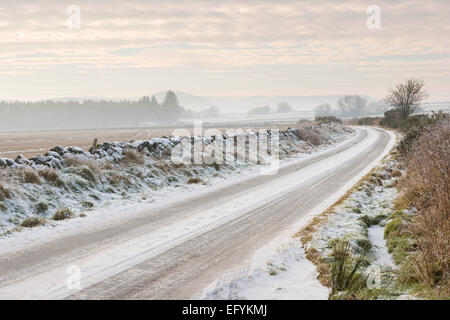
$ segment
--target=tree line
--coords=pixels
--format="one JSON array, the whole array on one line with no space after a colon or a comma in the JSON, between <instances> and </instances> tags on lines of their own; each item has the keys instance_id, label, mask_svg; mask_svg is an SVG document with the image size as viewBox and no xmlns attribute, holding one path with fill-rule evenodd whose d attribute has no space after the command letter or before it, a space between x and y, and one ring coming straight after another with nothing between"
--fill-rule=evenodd
<instances>
[{"instance_id":1,"label":"tree line","mask_svg":"<svg viewBox=\"0 0 450 320\"><path fill-rule=\"evenodd\" d=\"M271 114L273 109L269 106L259 106L261 107L256 107L249 110L248 113L250 115L260 115ZM291 105L290 105L286 102L283 102L279 103L274 111L274 113L286 113L293 112L294 110Z\"/></svg>"},{"instance_id":2,"label":"tree line","mask_svg":"<svg viewBox=\"0 0 450 320\"><path fill-rule=\"evenodd\" d=\"M360 117L365 115L384 114L391 118L400 119L405 119L413 113L420 110L420 105L427 95L424 89L424 82L416 79L409 79L405 81L397 84L389 89L389 93L383 100L370 102L364 97L357 95L348 95L341 98L337 101L337 107L334 111L329 104L322 104L314 108L315 117L333 116L350 117Z\"/></svg>"},{"instance_id":3,"label":"tree line","mask_svg":"<svg viewBox=\"0 0 450 320\"><path fill-rule=\"evenodd\" d=\"M389 106L384 100L368 102L367 98L359 95L349 95L342 97L337 100L336 108L334 109L327 103L319 105L314 108L314 113L316 117L336 116L343 117L359 117L367 115L376 114L381 114L388 110Z\"/></svg>"},{"instance_id":4,"label":"tree line","mask_svg":"<svg viewBox=\"0 0 450 320\"><path fill-rule=\"evenodd\" d=\"M52 100L48 100L36 102L0 102L0 131L40 130L45 129L91 128L105 128L135 126L145 123L171 124L182 118L217 116L220 111L215 106L200 112L189 111L181 106L175 93L169 90L161 103L153 96L145 96L136 101L125 100L119 101L93 100L60 102Z\"/></svg>"}]
</instances>

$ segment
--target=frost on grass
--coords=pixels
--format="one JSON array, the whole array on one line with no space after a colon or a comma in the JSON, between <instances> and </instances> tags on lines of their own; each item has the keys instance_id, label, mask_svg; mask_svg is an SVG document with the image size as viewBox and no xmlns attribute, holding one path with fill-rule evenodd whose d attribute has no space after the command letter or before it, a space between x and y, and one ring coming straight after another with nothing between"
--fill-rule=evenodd
<instances>
[{"instance_id":1,"label":"frost on grass","mask_svg":"<svg viewBox=\"0 0 450 320\"><path fill-rule=\"evenodd\" d=\"M336 284L336 277L342 276L336 270L343 266L337 266L338 257L347 256L345 263L350 269L360 258L356 271L348 281L356 284L351 288L347 288L345 292L333 292L330 298L382 298L391 297L396 295L391 284L395 275L395 265L388 251L384 237L385 225L390 222L394 211L394 203L399 193L394 186L401 173L397 168L397 162L390 157L360 181L352 190L330 209L316 219L301 232L302 240L308 258L316 264L319 272L319 278L323 284L333 288ZM371 276L377 282L373 290L368 290L370 278ZM346 252L341 252L337 249L346 247Z\"/></svg>"},{"instance_id":2,"label":"frost on grass","mask_svg":"<svg viewBox=\"0 0 450 320\"><path fill-rule=\"evenodd\" d=\"M231 144L231 149L224 148L224 158L233 157L234 161L223 164L212 162L208 164L177 164L171 161L172 150L183 141L200 141L203 148L218 142L214 137L203 136L197 137L165 137L142 141L122 142L107 142L94 146L88 151L75 147L56 147L44 154L31 159L20 156L15 160L0 157L0 235L17 228L25 221L24 225L34 224L39 225L36 221L46 219L62 220L115 200L126 199L146 199L151 201L153 191L165 188L208 183L209 178L223 176L259 164L266 164L268 160L263 157L257 159L256 163L239 156L239 152L248 153L248 145L246 150L239 150L236 146L239 137L259 139L259 135L251 131L222 136L224 140ZM343 140L355 132L347 128L334 124L289 129L280 131L280 158L285 159L297 156L302 153L310 153L315 150ZM60 215L66 208L73 214L67 215Z\"/></svg>"}]
</instances>

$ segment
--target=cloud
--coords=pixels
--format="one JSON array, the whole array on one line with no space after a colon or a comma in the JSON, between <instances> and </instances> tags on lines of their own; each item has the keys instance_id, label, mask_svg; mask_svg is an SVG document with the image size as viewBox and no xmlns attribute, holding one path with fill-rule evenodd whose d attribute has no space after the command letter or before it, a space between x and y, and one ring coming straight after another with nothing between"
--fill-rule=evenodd
<instances>
[{"instance_id":1,"label":"cloud","mask_svg":"<svg viewBox=\"0 0 450 320\"><path fill-rule=\"evenodd\" d=\"M317 66L342 66L366 72L380 68L402 70L412 73L416 71L439 72L438 67L447 62L450 51L450 41L448 35L448 19L450 11L447 0L419 1L376 1L381 10L382 30L368 30L366 26L367 15L366 10L372 1L358 0L339 2L332 0L315 1L311 0L286 0L279 3L262 0L239 1L235 0L213 1L202 0L190 1L148 1L140 0L96 2L87 0L59 1L3 0L0 4L0 65L2 72L26 72L30 69L70 66L82 69L108 69L174 67L194 67L220 70L261 65L282 66L294 65ZM76 4L81 10L81 30L67 29L67 6Z\"/></svg>"}]
</instances>

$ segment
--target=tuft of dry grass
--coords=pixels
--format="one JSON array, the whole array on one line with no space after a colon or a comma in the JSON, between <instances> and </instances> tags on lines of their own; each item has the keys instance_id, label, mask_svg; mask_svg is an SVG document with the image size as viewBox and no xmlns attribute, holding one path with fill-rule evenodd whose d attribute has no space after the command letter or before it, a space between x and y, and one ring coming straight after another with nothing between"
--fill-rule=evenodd
<instances>
[{"instance_id":1,"label":"tuft of dry grass","mask_svg":"<svg viewBox=\"0 0 450 320\"><path fill-rule=\"evenodd\" d=\"M78 156L69 157L65 158L65 162L67 166L72 167L87 167L94 172L99 172L100 168L98 162L94 159L90 159L83 156L76 155Z\"/></svg>"},{"instance_id":2,"label":"tuft of dry grass","mask_svg":"<svg viewBox=\"0 0 450 320\"><path fill-rule=\"evenodd\" d=\"M24 183L41 184L41 181L39 176L36 170L30 167L25 167L19 171L19 176L20 180Z\"/></svg>"},{"instance_id":3,"label":"tuft of dry grass","mask_svg":"<svg viewBox=\"0 0 450 320\"><path fill-rule=\"evenodd\" d=\"M10 190L5 187L1 184L0 185L0 201L5 201L3 200L11 198L12 194Z\"/></svg>"},{"instance_id":4,"label":"tuft of dry grass","mask_svg":"<svg viewBox=\"0 0 450 320\"><path fill-rule=\"evenodd\" d=\"M333 206L329 208L325 211L319 215L315 216L308 225L295 234L294 233L294 237L299 237L302 243L302 246L304 246L312 239L312 235L316 232L318 227L326 222L330 213L334 212L333 209L335 206L334 204Z\"/></svg>"},{"instance_id":5,"label":"tuft of dry grass","mask_svg":"<svg viewBox=\"0 0 450 320\"><path fill-rule=\"evenodd\" d=\"M36 211L39 213L43 213L47 212L48 208L49 210L49 205L47 203L43 202L39 202L36 206Z\"/></svg>"},{"instance_id":6,"label":"tuft of dry grass","mask_svg":"<svg viewBox=\"0 0 450 320\"><path fill-rule=\"evenodd\" d=\"M165 173L172 173L174 172L172 167L165 161L159 161L154 163L153 162L153 166L159 169Z\"/></svg>"},{"instance_id":7,"label":"tuft of dry grass","mask_svg":"<svg viewBox=\"0 0 450 320\"><path fill-rule=\"evenodd\" d=\"M54 220L58 221L67 219L73 216L73 213L70 208L64 208L55 212L51 219Z\"/></svg>"},{"instance_id":8,"label":"tuft of dry grass","mask_svg":"<svg viewBox=\"0 0 450 320\"><path fill-rule=\"evenodd\" d=\"M77 175L88 181L92 182L93 183L98 183L97 178L93 171L90 167L86 166L81 166L83 167L71 167L67 169L67 172Z\"/></svg>"},{"instance_id":9,"label":"tuft of dry grass","mask_svg":"<svg viewBox=\"0 0 450 320\"><path fill-rule=\"evenodd\" d=\"M113 164L111 162L104 159L99 159L101 160L97 160L97 165L100 170L113 170L115 168Z\"/></svg>"},{"instance_id":10,"label":"tuft of dry grass","mask_svg":"<svg viewBox=\"0 0 450 320\"><path fill-rule=\"evenodd\" d=\"M299 129L298 131L299 137L301 140L306 141L316 146L322 144L326 142L326 138L319 130L315 129Z\"/></svg>"},{"instance_id":11,"label":"tuft of dry grass","mask_svg":"<svg viewBox=\"0 0 450 320\"><path fill-rule=\"evenodd\" d=\"M332 290L331 295L343 291L348 291L353 292L361 289L365 285L366 279L359 272L366 257L370 250L370 246L365 246L360 254L355 257L352 255L351 244L345 240L341 240L334 243L331 255L332 258L330 274L331 272L331 286Z\"/></svg>"},{"instance_id":12,"label":"tuft of dry grass","mask_svg":"<svg viewBox=\"0 0 450 320\"><path fill-rule=\"evenodd\" d=\"M200 178L196 177L192 177L188 179L187 184L196 184L201 183L204 181Z\"/></svg>"},{"instance_id":13,"label":"tuft of dry grass","mask_svg":"<svg viewBox=\"0 0 450 320\"><path fill-rule=\"evenodd\" d=\"M309 248L305 251L306 255L306 258L313 263L316 267L319 282L324 286L329 287L331 286L331 278L330 271L328 265L324 260L321 254L314 248Z\"/></svg>"},{"instance_id":14,"label":"tuft of dry grass","mask_svg":"<svg viewBox=\"0 0 450 320\"><path fill-rule=\"evenodd\" d=\"M32 217L25 219L21 224L22 227L30 228L38 226L44 225L46 221L44 220L46 219L40 219L36 217Z\"/></svg>"},{"instance_id":15,"label":"tuft of dry grass","mask_svg":"<svg viewBox=\"0 0 450 320\"><path fill-rule=\"evenodd\" d=\"M129 148L128 148L123 151L123 156L121 160L120 161L121 164L129 165L136 164L145 164L144 155L133 149Z\"/></svg>"},{"instance_id":16,"label":"tuft of dry grass","mask_svg":"<svg viewBox=\"0 0 450 320\"><path fill-rule=\"evenodd\" d=\"M46 168L38 171L39 176L43 178L48 184L59 187L64 187L64 183L60 178L60 177L58 173L55 169L51 168Z\"/></svg>"},{"instance_id":17,"label":"tuft of dry grass","mask_svg":"<svg viewBox=\"0 0 450 320\"><path fill-rule=\"evenodd\" d=\"M129 177L125 174L120 173L115 171L108 171L106 175L106 177L109 183L110 184L114 187L119 187L122 182L125 186L131 186L132 184L132 182Z\"/></svg>"}]
</instances>

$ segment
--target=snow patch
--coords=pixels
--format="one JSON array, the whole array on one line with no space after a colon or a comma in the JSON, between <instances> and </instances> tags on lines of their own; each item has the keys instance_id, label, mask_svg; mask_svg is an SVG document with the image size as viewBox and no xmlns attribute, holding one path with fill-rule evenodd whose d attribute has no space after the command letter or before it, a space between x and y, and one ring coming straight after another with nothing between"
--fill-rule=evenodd
<instances>
[{"instance_id":1,"label":"snow patch","mask_svg":"<svg viewBox=\"0 0 450 320\"><path fill-rule=\"evenodd\" d=\"M229 272L208 287L201 298L212 300L222 299L235 300L249 299L254 300L298 300L296 299L320 300L327 299L329 290L321 285L317 280L317 276L315 266L306 259L305 254L298 239L293 239L289 242L284 244L277 249L276 253L271 256L261 265L250 271L245 268L247 264L237 272Z\"/></svg>"},{"instance_id":2,"label":"snow patch","mask_svg":"<svg viewBox=\"0 0 450 320\"><path fill-rule=\"evenodd\" d=\"M391 254L388 252L385 239L384 238L384 227L382 226L375 225L368 228L368 237L371 242L373 246L373 250L375 255L375 259L372 265L383 266L389 266L393 268L395 267Z\"/></svg>"}]
</instances>

